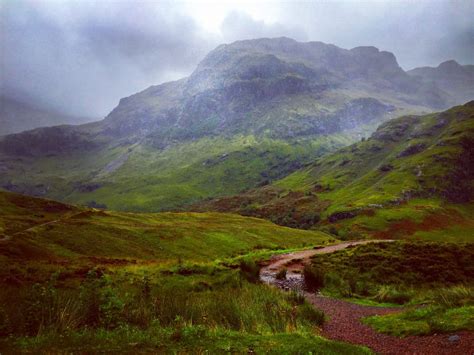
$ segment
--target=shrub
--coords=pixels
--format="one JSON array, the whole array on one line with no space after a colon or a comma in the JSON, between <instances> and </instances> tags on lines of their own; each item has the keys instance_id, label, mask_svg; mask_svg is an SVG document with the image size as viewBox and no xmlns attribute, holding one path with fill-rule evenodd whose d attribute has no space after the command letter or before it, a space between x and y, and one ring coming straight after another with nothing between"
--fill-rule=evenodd
<instances>
[{"instance_id":1,"label":"shrub","mask_svg":"<svg viewBox=\"0 0 474 355\"><path fill-rule=\"evenodd\" d=\"M338 274L334 272L329 272L324 274L324 286L331 290L331 292L336 294L342 297L350 297L354 294L348 282L344 279Z\"/></svg>"},{"instance_id":2,"label":"shrub","mask_svg":"<svg viewBox=\"0 0 474 355\"><path fill-rule=\"evenodd\" d=\"M305 265L303 272L305 286L308 290L313 292L318 290L324 286L324 272L322 269L318 268L314 268L309 265Z\"/></svg>"},{"instance_id":3,"label":"shrub","mask_svg":"<svg viewBox=\"0 0 474 355\"><path fill-rule=\"evenodd\" d=\"M248 260L242 259L239 266L241 276L248 281L252 283L258 283L260 280L259 276L260 272L260 265L258 265L255 261L247 259Z\"/></svg>"},{"instance_id":4,"label":"shrub","mask_svg":"<svg viewBox=\"0 0 474 355\"><path fill-rule=\"evenodd\" d=\"M304 303L298 307L298 314L302 319L306 320L311 323L311 324L320 326L324 323L325 317L325 316L324 312L316 308L310 304L306 302Z\"/></svg>"},{"instance_id":5,"label":"shrub","mask_svg":"<svg viewBox=\"0 0 474 355\"><path fill-rule=\"evenodd\" d=\"M275 277L276 277L277 280L285 280L287 275L287 269L285 268L283 269L282 269L277 273Z\"/></svg>"}]
</instances>

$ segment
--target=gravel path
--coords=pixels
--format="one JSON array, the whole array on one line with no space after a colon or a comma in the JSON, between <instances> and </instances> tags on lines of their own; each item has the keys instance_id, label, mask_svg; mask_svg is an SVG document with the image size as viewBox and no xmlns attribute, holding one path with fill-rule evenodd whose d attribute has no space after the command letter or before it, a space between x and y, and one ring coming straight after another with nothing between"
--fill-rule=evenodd
<instances>
[{"instance_id":1,"label":"gravel path","mask_svg":"<svg viewBox=\"0 0 474 355\"><path fill-rule=\"evenodd\" d=\"M428 336L411 336L403 338L378 333L368 326L360 322L361 318L374 315L382 315L396 312L401 310L398 308L372 307L359 305L340 300L313 294L306 293L306 298L315 306L324 311L330 320L324 324L322 330L322 335L330 339L338 340L367 346L376 352L382 354L452 354L474 354L474 334L471 332L455 332L459 337L458 342L450 342L449 338L451 334L440 334Z\"/></svg>"},{"instance_id":2,"label":"gravel path","mask_svg":"<svg viewBox=\"0 0 474 355\"><path fill-rule=\"evenodd\" d=\"M474 333L465 331L454 333L458 336L456 341L450 341L449 337L454 334L438 334L427 336L411 336L403 338L378 333L370 327L361 323L360 319L368 316L388 314L401 311L399 308L376 307L359 305L345 301L305 292L305 296L310 303L322 310L329 318L323 326L321 335L327 338L367 346L377 353L394 355L407 354L432 355L444 354L448 355L474 355ZM307 250L276 256L266 265L262 268L260 276L264 282L286 289L303 289L303 282L301 271L312 255L328 253L343 249L353 245L364 244L368 241L359 241L339 244L319 249ZM275 280L275 274L283 268L287 268L287 279L283 281Z\"/></svg>"}]
</instances>

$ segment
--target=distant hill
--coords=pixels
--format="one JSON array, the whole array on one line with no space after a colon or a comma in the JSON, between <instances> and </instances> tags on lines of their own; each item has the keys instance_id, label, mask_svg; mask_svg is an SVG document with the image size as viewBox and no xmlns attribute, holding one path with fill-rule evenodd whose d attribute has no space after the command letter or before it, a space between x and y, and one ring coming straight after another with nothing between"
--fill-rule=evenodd
<instances>
[{"instance_id":1,"label":"distant hill","mask_svg":"<svg viewBox=\"0 0 474 355\"><path fill-rule=\"evenodd\" d=\"M474 80L474 65L461 65L453 60L452 60L441 63L437 68L427 67L416 68L407 72L410 75L414 77L419 78L427 85L434 85L446 92L451 97L450 101L454 103L462 103L474 99L474 88L473 84Z\"/></svg>"},{"instance_id":2,"label":"distant hill","mask_svg":"<svg viewBox=\"0 0 474 355\"><path fill-rule=\"evenodd\" d=\"M50 109L33 105L2 96L0 98L0 136L3 135L25 131L40 127L55 126L65 124L82 124L94 120L91 118L79 117L63 114Z\"/></svg>"},{"instance_id":3,"label":"distant hill","mask_svg":"<svg viewBox=\"0 0 474 355\"><path fill-rule=\"evenodd\" d=\"M457 238L472 242L474 223L474 100L462 106L458 106L444 112L420 116L404 116L384 123L367 139L327 155L273 184L237 195L208 201L195 205L192 209L200 211L225 211L266 218L280 224L302 228L318 228L338 230L342 237L355 238L363 236L389 237L417 235L421 237L448 240Z\"/></svg>"},{"instance_id":4,"label":"distant hill","mask_svg":"<svg viewBox=\"0 0 474 355\"><path fill-rule=\"evenodd\" d=\"M77 207L49 200L0 191L0 265L4 266L0 272L0 281L12 277L6 265L11 264L21 265L22 260L34 263L56 262L67 259L76 263L97 263L112 264L121 258L133 263L133 259L176 262L180 258L195 262L235 256L259 248L277 248L300 247L308 243L318 244L332 239L326 234L314 231L297 231L276 225L264 220L227 214L211 213L175 213L141 214L122 213L88 208ZM29 275L21 275L27 279Z\"/></svg>"},{"instance_id":5,"label":"distant hill","mask_svg":"<svg viewBox=\"0 0 474 355\"><path fill-rule=\"evenodd\" d=\"M350 50L319 42L302 43L285 37L241 41L219 46L205 57L189 77L152 87L126 98L102 121L79 126L50 127L6 136L0 142L0 187L7 190L48 197L73 203L105 205L116 210L156 211L173 209L208 198L234 194L280 179L325 154L370 134L379 124L401 115L433 112L463 102L457 91L421 80L400 68L394 55L373 47L357 47Z\"/></svg>"}]
</instances>

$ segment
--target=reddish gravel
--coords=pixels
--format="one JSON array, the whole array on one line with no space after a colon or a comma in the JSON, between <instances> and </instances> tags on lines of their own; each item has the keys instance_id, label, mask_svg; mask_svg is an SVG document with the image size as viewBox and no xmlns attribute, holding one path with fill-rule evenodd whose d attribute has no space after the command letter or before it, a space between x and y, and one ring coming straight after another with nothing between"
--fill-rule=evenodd
<instances>
[{"instance_id":1,"label":"reddish gravel","mask_svg":"<svg viewBox=\"0 0 474 355\"><path fill-rule=\"evenodd\" d=\"M322 335L327 338L366 346L378 353L382 354L399 355L403 354L434 355L442 354L451 355L474 355L474 332L462 331L453 333L459 336L459 340L455 342L450 342L449 337L454 334L438 334L427 336L411 336L403 338L378 333L370 327L361 323L360 319L371 315L382 315L397 312L401 308L393 308L366 306L359 305L336 299L313 294L305 293L306 298L316 307L322 310L329 318L322 328ZM328 253L343 249L352 245L365 244L365 242L353 242L351 243L344 243L316 250L307 250L279 256L272 258L269 263L262 268L260 276L263 281L285 289L294 288L301 289L303 280L301 274L304 265L310 257L316 254ZM283 281L275 280L275 274L284 267L288 268L287 280Z\"/></svg>"},{"instance_id":2,"label":"reddish gravel","mask_svg":"<svg viewBox=\"0 0 474 355\"><path fill-rule=\"evenodd\" d=\"M459 354L465 355L474 354L474 332L455 332L460 337L459 341L455 343L451 343L448 339L451 334L440 334L428 336L412 336L401 338L378 333L368 326L361 323L360 319L367 316L388 314L400 311L400 309L394 308L372 307L359 305L336 299L306 293L307 299L316 307L324 311L329 319L324 325L322 331L322 335L330 339L338 340L356 344L364 345L381 354L391 354L395 355L404 354L444 354L448 355Z\"/></svg>"}]
</instances>

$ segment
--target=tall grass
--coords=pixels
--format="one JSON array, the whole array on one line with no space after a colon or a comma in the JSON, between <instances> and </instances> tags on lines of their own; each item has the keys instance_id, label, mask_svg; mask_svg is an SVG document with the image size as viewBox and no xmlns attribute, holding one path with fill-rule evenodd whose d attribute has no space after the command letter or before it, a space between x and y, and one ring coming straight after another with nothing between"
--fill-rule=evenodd
<instances>
[{"instance_id":1,"label":"tall grass","mask_svg":"<svg viewBox=\"0 0 474 355\"><path fill-rule=\"evenodd\" d=\"M56 287L54 282L19 291L15 288L0 290L0 332L4 335L38 335L46 332L61 333L66 331L93 328L114 329L124 326L133 326L143 329L152 326L181 328L185 326L201 325L209 329L224 329L261 334L266 333L278 333L296 330L302 327L320 325L325 317L322 313L315 310L303 300L265 285L249 283L239 275L240 271L225 271L226 277L219 282L212 283L215 279L209 275L187 276L178 275L164 276L158 280L152 280L147 277L136 278L125 282L114 280L106 275L99 276L93 275L84 281L79 290L69 290Z\"/></svg>"},{"instance_id":2,"label":"tall grass","mask_svg":"<svg viewBox=\"0 0 474 355\"><path fill-rule=\"evenodd\" d=\"M470 286L463 285L459 285L448 288L443 288L435 291L431 297L433 299L434 303L446 308L460 307L474 304L474 287Z\"/></svg>"},{"instance_id":3,"label":"tall grass","mask_svg":"<svg viewBox=\"0 0 474 355\"><path fill-rule=\"evenodd\" d=\"M305 265L303 272L304 280L306 288L310 291L316 291L320 289L324 286L324 282L325 274L323 270L321 268L313 267L309 265Z\"/></svg>"}]
</instances>

